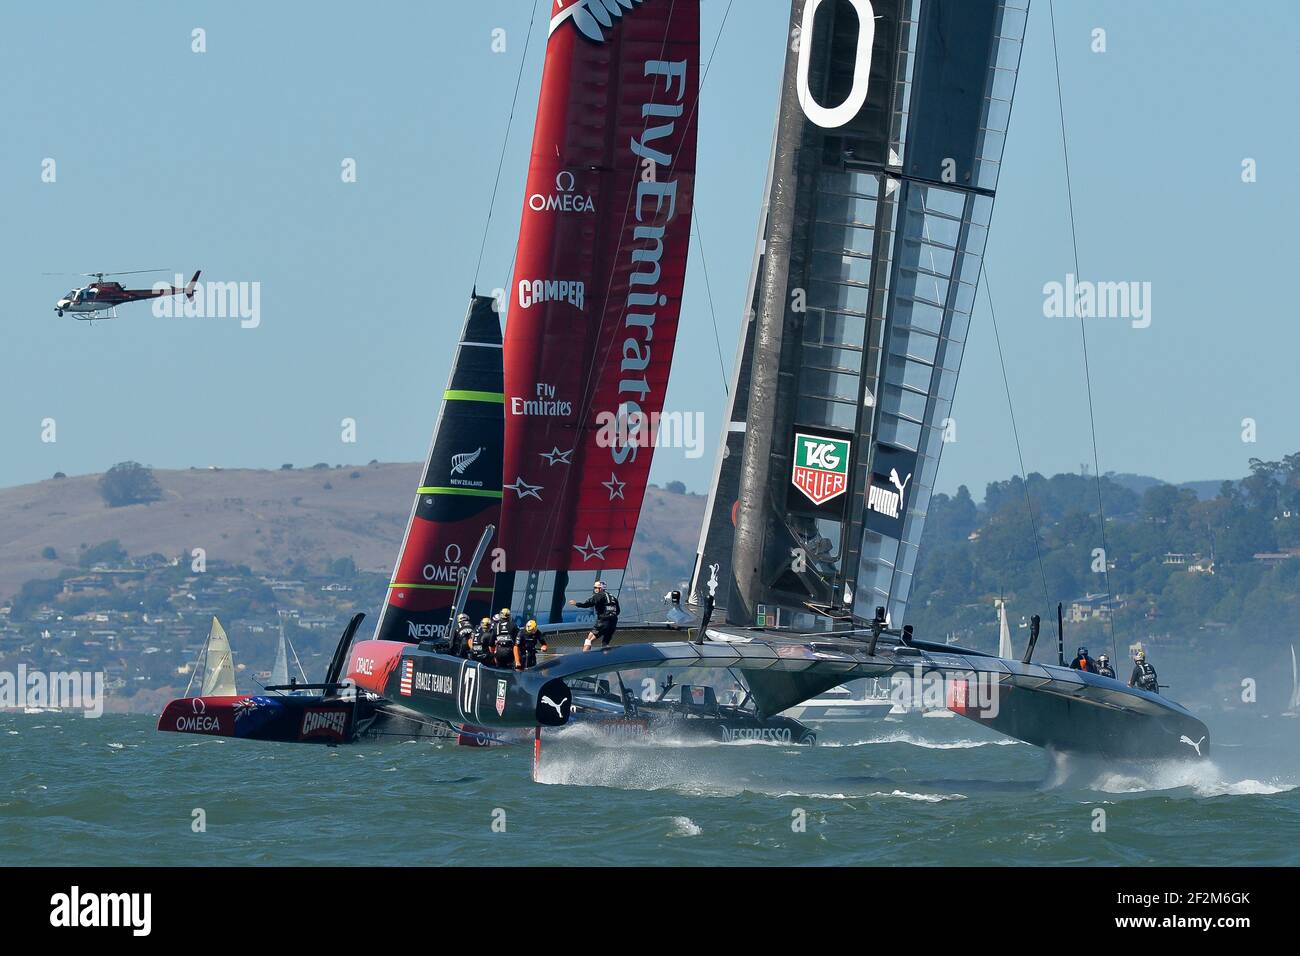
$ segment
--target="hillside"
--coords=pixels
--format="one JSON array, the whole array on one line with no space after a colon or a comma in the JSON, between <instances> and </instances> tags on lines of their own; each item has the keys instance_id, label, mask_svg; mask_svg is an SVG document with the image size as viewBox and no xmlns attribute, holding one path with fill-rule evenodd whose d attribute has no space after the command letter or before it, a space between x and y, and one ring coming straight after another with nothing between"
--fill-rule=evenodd
<instances>
[{"instance_id":1,"label":"hillside","mask_svg":"<svg viewBox=\"0 0 1300 956\"><path fill-rule=\"evenodd\" d=\"M337 558L350 556L359 570L387 574L391 571L420 472L418 463L381 464L285 470L154 470L164 498L151 504L108 508L96 487L100 475L70 477L0 490L0 602L16 593L27 580L53 577L77 564L82 550L116 538L132 557L156 553L171 558L201 546L208 561L245 565L259 573L279 573L301 564L317 570ZM702 496L673 494L652 487L648 492L630 569L631 577L652 581L688 574L704 506ZM54 548L57 559L42 558L45 548Z\"/></svg>"}]
</instances>

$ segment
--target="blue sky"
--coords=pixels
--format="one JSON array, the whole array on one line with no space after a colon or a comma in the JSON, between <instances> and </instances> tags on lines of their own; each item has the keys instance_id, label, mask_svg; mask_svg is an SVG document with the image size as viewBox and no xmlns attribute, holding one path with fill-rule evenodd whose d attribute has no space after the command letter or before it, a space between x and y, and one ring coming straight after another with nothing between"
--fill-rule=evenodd
<instances>
[{"instance_id":1,"label":"blue sky","mask_svg":"<svg viewBox=\"0 0 1300 956\"><path fill-rule=\"evenodd\" d=\"M467 301L530 12L529 0L449 2L303 5L253 3L6 4L0 11L0 122L0 276L5 290L0 358L0 486L101 469L128 457L159 467L264 467L422 458ZM1300 347L1293 290L1300 199L1292 166L1300 148L1293 98L1300 87L1300 9L1286 0L1057 0L1056 12L1083 278L1153 283L1151 327L1102 318L1088 324L1101 468L1185 480L1240 475L1249 456L1272 458L1300 449L1294 382ZM987 261L1028 468L1051 474L1092 461L1077 321L1043 317L1043 286L1072 270L1047 0L1034 0ZM743 310L778 88L788 4L782 0L735 0L702 93L697 213L728 373ZM95 326L54 317L53 300L78 282L41 273L156 268L261 285L260 326L242 329L236 319L156 319L143 304ZM1008 477L1017 466L988 310L981 292L954 407L958 439L944 453L938 490ZM652 478L706 491L726 402L698 247L693 251L668 409L705 412L704 456L660 449ZM518 224L549 0L540 0L479 287L505 284ZM727 3L703 2L704 46L711 47ZM1241 420L1256 419L1258 443L1241 442ZM357 420L356 444L340 441L342 418ZM1241 161L1257 160L1258 182L1241 183ZM1107 53L1090 51L1092 29L1106 29ZM341 182L343 159L356 159L357 183ZM191 52L193 29L205 29L207 53ZM506 53L492 52L493 29L506 29ZM45 158L56 160L56 183L40 181ZM43 419L55 419L57 441L41 442Z\"/></svg>"}]
</instances>

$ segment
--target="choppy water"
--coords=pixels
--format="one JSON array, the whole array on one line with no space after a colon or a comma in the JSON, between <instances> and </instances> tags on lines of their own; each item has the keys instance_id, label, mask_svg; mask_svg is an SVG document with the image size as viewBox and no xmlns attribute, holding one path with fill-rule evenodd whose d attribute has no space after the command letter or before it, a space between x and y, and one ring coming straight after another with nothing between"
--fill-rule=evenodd
<instances>
[{"instance_id":1,"label":"choppy water","mask_svg":"<svg viewBox=\"0 0 1300 956\"><path fill-rule=\"evenodd\" d=\"M812 749L762 744L659 746L608 741L579 731L545 744L539 783L531 780L531 748L475 749L406 740L337 749L200 738L156 732L149 717L0 714L0 864L347 864L819 864L1044 864L1295 865L1300 859L1300 728L1296 721L1254 719L1223 727L1211 720L1215 758L1202 764L1116 766L1056 759L1029 746L1009 743L961 719L884 721ZM206 811L206 833L191 830L195 808ZM1096 809L1105 810L1106 832L1093 832Z\"/></svg>"}]
</instances>

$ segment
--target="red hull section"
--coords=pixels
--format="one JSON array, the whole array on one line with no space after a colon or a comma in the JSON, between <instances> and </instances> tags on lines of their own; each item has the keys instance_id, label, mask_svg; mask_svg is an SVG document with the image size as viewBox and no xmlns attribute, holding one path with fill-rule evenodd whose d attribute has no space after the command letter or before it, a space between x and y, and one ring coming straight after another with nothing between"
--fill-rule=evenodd
<instances>
[{"instance_id":1,"label":"red hull section","mask_svg":"<svg viewBox=\"0 0 1300 956\"><path fill-rule=\"evenodd\" d=\"M505 347L505 445L501 541L509 570L615 570L625 568L653 457L650 435L662 409L676 336L687 257L694 186L699 56L699 0L647 0L593 17L585 5L555 3L541 90L514 275L509 290L509 319Z\"/></svg>"}]
</instances>

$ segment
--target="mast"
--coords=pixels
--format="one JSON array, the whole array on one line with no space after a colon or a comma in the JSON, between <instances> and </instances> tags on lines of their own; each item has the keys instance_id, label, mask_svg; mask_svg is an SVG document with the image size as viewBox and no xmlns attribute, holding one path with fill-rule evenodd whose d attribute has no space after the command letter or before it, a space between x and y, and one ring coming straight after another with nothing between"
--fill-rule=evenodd
<instances>
[{"instance_id":1,"label":"mast","mask_svg":"<svg viewBox=\"0 0 1300 956\"><path fill-rule=\"evenodd\" d=\"M799 44L792 43L787 51L771 170L765 247L766 267L760 275L749 384L749 406L758 409L776 408L780 398L782 344L787 320L787 287L796 208L796 173L797 149L804 127L804 113L800 107L797 74L800 61ZM747 622L760 597L759 576L766 537L767 509L741 507L736 514L733 562L737 590L729 608L728 620ZM751 418L745 431L737 500L759 502L767 497L775 416L758 415ZM795 36L802 3L798 0L792 4L789 35Z\"/></svg>"}]
</instances>

